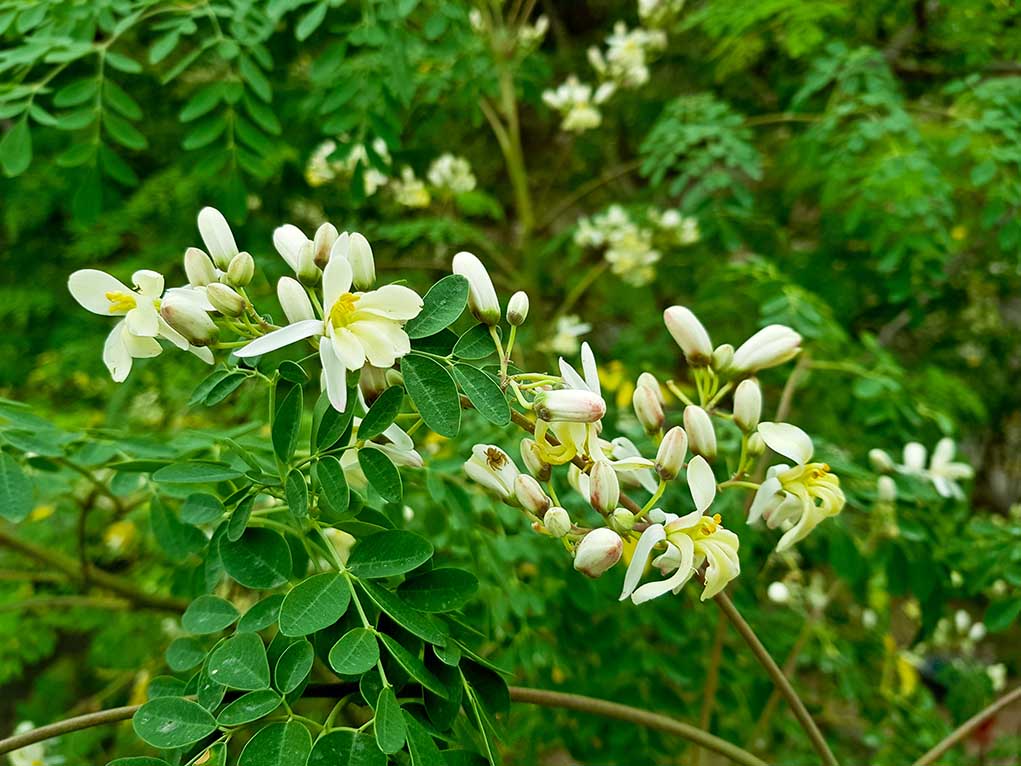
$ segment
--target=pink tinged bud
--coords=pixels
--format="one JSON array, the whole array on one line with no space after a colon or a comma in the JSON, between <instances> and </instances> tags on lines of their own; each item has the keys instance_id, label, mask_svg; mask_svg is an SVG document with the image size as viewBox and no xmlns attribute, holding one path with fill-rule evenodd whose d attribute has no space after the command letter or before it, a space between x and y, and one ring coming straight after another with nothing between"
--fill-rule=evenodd
<instances>
[{"instance_id":1,"label":"pink tinged bud","mask_svg":"<svg viewBox=\"0 0 1021 766\"><path fill-rule=\"evenodd\" d=\"M664 320L668 330L683 352L689 364L693 366L706 366L710 363L713 353L713 347L709 336L704 327L693 313L685 307L679 306L672 306L664 311Z\"/></svg>"},{"instance_id":2,"label":"pink tinged bud","mask_svg":"<svg viewBox=\"0 0 1021 766\"><path fill-rule=\"evenodd\" d=\"M472 313L483 323L492 326L500 322L501 312L498 298L491 279L484 265L475 255L467 252L459 252L453 258L452 269L454 274L458 274L466 278L469 284L469 297L468 304Z\"/></svg>"},{"instance_id":3,"label":"pink tinged bud","mask_svg":"<svg viewBox=\"0 0 1021 766\"><path fill-rule=\"evenodd\" d=\"M683 467L688 445L688 438L684 429L678 425L668 430L660 444L655 461L655 468L661 479L667 481L675 479Z\"/></svg>"},{"instance_id":4,"label":"pink tinged bud","mask_svg":"<svg viewBox=\"0 0 1021 766\"><path fill-rule=\"evenodd\" d=\"M190 285L197 286L204 286L217 280L216 270L212 262L205 252L198 248L190 247L185 251L184 265L187 278Z\"/></svg>"},{"instance_id":5,"label":"pink tinged bud","mask_svg":"<svg viewBox=\"0 0 1021 766\"><path fill-rule=\"evenodd\" d=\"M590 471L590 501L593 507L604 514L612 513L619 505L620 495L619 480L613 467L607 460L597 460Z\"/></svg>"},{"instance_id":6,"label":"pink tinged bud","mask_svg":"<svg viewBox=\"0 0 1021 766\"><path fill-rule=\"evenodd\" d=\"M239 252L229 225L223 215L213 207L205 207L198 213L198 226L201 237L215 265L222 270L226 270L232 258Z\"/></svg>"},{"instance_id":7,"label":"pink tinged bud","mask_svg":"<svg viewBox=\"0 0 1021 766\"><path fill-rule=\"evenodd\" d=\"M753 432L757 427L761 416L762 404L762 395L760 386L755 379L746 379L738 385L734 395L733 415L735 424L746 433Z\"/></svg>"},{"instance_id":8,"label":"pink tinged bud","mask_svg":"<svg viewBox=\"0 0 1021 766\"><path fill-rule=\"evenodd\" d=\"M320 269L324 269L330 258L331 251L339 235L336 227L329 223L324 223L317 230L314 236L313 242L314 260L316 266Z\"/></svg>"},{"instance_id":9,"label":"pink tinged bud","mask_svg":"<svg viewBox=\"0 0 1021 766\"><path fill-rule=\"evenodd\" d=\"M691 405L685 408L683 417L685 430L688 436L691 451L696 454L701 455L708 460L714 459L717 453L717 445L715 433L710 417L706 411L700 407Z\"/></svg>"},{"instance_id":10,"label":"pink tinged bud","mask_svg":"<svg viewBox=\"0 0 1021 766\"><path fill-rule=\"evenodd\" d=\"M600 420L606 412L606 404L600 396L592 392L569 389L541 392L533 402L534 411L540 419L550 422L570 422L591 423Z\"/></svg>"},{"instance_id":11,"label":"pink tinged bud","mask_svg":"<svg viewBox=\"0 0 1021 766\"><path fill-rule=\"evenodd\" d=\"M655 376L648 372L644 372L639 375L636 384L636 386L650 389L655 393L658 401L662 404L664 401L661 388L659 383Z\"/></svg>"},{"instance_id":12,"label":"pink tinged bud","mask_svg":"<svg viewBox=\"0 0 1021 766\"><path fill-rule=\"evenodd\" d=\"M306 241L301 247L298 252L298 257L296 273L298 279L303 285L312 286L316 285L321 281L322 273L315 261L315 255L314 244L310 241Z\"/></svg>"},{"instance_id":13,"label":"pink tinged bud","mask_svg":"<svg viewBox=\"0 0 1021 766\"><path fill-rule=\"evenodd\" d=\"M733 366L739 372L748 373L778 365L788 361L798 354L800 350L801 336L791 328L783 325L774 324L760 330L743 343L734 354Z\"/></svg>"},{"instance_id":14,"label":"pink tinged bud","mask_svg":"<svg viewBox=\"0 0 1021 766\"><path fill-rule=\"evenodd\" d=\"M237 317L243 314L247 306L247 301L232 288L227 285L219 283L212 283L206 287L206 295L211 305L224 316Z\"/></svg>"},{"instance_id":15,"label":"pink tinged bud","mask_svg":"<svg viewBox=\"0 0 1021 766\"><path fill-rule=\"evenodd\" d=\"M614 566L621 558L623 551L623 541L618 533L608 528L604 527L589 532L579 544L575 552L574 568L591 578L597 578Z\"/></svg>"},{"instance_id":16,"label":"pink tinged bud","mask_svg":"<svg viewBox=\"0 0 1021 766\"><path fill-rule=\"evenodd\" d=\"M348 258L351 265L354 285L358 290L368 290L373 286L375 279L374 257L370 244L362 234L354 232L350 234L348 252Z\"/></svg>"},{"instance_id":17,"label":"pink tinged bud","mask_svg":"<svg viewBox=\"0 0 1021 766\"><path fill-rule=\"evenodd\" d=\"M551 473L551 466L542 459L537 443L532 439L526 438L521 440L520 449L522 460L525 465L527 470L538 480L542 482L550 481Z\"/></svg>"},{"instance_id":18,"label":"pink tinged bud","mask_svg":"<svg viewBox=\"0 0 1021 766\"><path fill-rule=\"evenodd\" d=\"M309 298L305 290L298 281L290 277L282 277L279 281L277 287L278 300L289 323L293 324L298 322L316 318Z\"/></svg>"},{"instance_id":19,"label":"pink tinged bud","mask_svg":"<svg viewBox=\"0 0 1021 766\"><path fill-rule=\"evenodd\" d=\"M646 386L638 385L631 399L636 417L648 434L654 434L659 432L665 421L665 417L658 391Z\"/></svg>"},{"instance_id":20,"label":"pink tinged bud","mask_svg":"<svg viewBox=\"0 0 1021 766\"><path fill-rule=\"evenodd\" d=\"M506 316L508 323L513 326L519 326L523 324L527 317L529 309L529 300L527 294L521 290L512 295L507 305Z\"/></svg>"},{"instance_id":21,"label":"pink tinged bud","mask_svg":"<svg viewBox=\"0 0 1021 766\"><path fill-rule=\"evenodd\" d=\"M514 482L515 495L520 505L525 509L535 514L541 518L550 507L551 501L535 478L527 474L518 474Z\"/></svg>"},{"instance_id":22,"label":"pink tinged bud","mask_svg":"<svg viewBox=\"0 0 1021 766\"><path fill-rule=\"evenodd\" d=\"M570 531L572 527L572 523L569 515L567 511L560 507L550 507L542 518L543 526L552 536L559 538L566 536Z\"/></svg>"},{"instance_id":23,"label":"pink tinged bud","mask_svg":"<svg viewBox=\"0 0 1021 766\"><path fill-rule=\"evenodd\" d=\"M186 299L176 300L172 297L164 300L161 305L160 312L163 319L193 345L198 346L208 346L216 343L219 336L219 329L206 312L196 302Z\"/></svg>"},{"instance_id":24,"label":"pink tinged bud","mask_svg":"<svg viewBox=\"0 0 1021 766\"><path fill-rule=\"evenodd\" d=\"M227 272L227 282L233 286L242 288L248 285L254 276L254 270L255 266L253 257L247 251L242 251L231 260Z\"/></svg>"}]
</instances>

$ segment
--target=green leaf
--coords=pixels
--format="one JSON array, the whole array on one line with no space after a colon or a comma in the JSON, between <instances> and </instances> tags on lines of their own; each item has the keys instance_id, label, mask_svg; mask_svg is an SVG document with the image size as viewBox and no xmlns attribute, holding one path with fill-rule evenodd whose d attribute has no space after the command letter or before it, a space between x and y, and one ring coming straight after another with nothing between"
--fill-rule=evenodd
<instances>
[{"instance_id":1,"label":"green leaf","mask_svg":"<svg viewBox=\"0 0 1021 766\"><path fill-rule=\"evenodd\" d=\"M308 517L308 505L309 501L308 490L303 473L298 469L293 469L287 475L285 482L285 496L291 515L299 524Z\"/></svg>"},{"instance_id":2,"label":"green leaf","mask_svg":"<svg viewBox=\"0 0 1021 766\"><path fill-rule=\"evenodd\" d=\"M313 665L315 654L312 644L306 640L302 640L288 646L281 655L276 664L274 672L275 685L282 693L287 694L297 689L309 674Z\"/></svg>"},{"instance_id":3,"label":"green leaf","mask_svg":"<svg viewBox=\"0 0 1021 766\"><path fill-rule=\"evenodd\" d=\"M358 427L358 438L364 440L370 439L382 433L394 422L402 406L404 391L401 386L393 386L385 390L373 403Z\"/></svg>"},{"instance_id":4,"label":"green leaf","mask_svg":"<svg viewBox=\"0 0 1021 766\"><path fill-rule=\"evenodd\" d=\"M31 163L32 157L32 141L27 115L18 120L0 142L0 162L6 175L13 177L18 175L25 171Z\"/></svg>"},{"instance_id":5,"label":"green leaf","mask_svg":"<svg viewBox=\"0 0 1021 766\"><path fill-rule=\"evenodd\" d=\"M210 407L220 403L229 396L247 380L249 376L243 372L230 372L212 386L207 393L201 403L205 406Z\"/></svg>"},{"instance_id":6,"label":"green leaf","mask_svg":"<svg viewBox=\"0 0 1021 766\"><path fill-rule=\"evenodd\" d=\"M136 734L144 741L154 747L161 749L169 749L187 746L199 741L216 730L216 723L210 713L195 702L186 699L173 697L161 697L145 703L133 715L133 727Z\"/></svg>"},{"instance_id":7,"label":"green leaf","mask_svg":"<svg viewBox=\"0 0 1021 766\"><path fill-rule=\"evenodd\" d=\"M383 687L376 702L373 726L376 742L380 750L387 754L392 754L401 750L405 744L406 731L401 709L392 686L387 685Z\"/></svg>"},{"instance_id":8,"label":"green leaf","mask_svg":"<svg viewBox=\"0 0 1021 766\"><path fill-rule=\"evenodd\" d=\"M495 353L496 348L488 326L479 323L460 336L453 349L453 355L461 359L472 360L483 359Z\"/></svg>"},{"instance_id":9,"label":"green leaf","mask_svg":"<svg viewBox=\"0 0 1021 766\"><path fill-rule=\"evenodd\" d=\"M377 748L374 738L348 730L337 730L323 736L317 740L307 761L307 766L386 766L388 758Z\"/></svg>"},{"instance_id":10,"label":"green leaf","mask_svg":"<svg viewBox=\"0 0 1021 766\"><path fill-rule=\"evenodd\" d=\"M284 598L284 594L272 594L253 605L241 618L236 628L237 632L255 632L260 631L276 623L278 619L279 612Z\"/></svg>"},{"instance_id":11,"label":"green leaf","mask_svg":"<svg viewBox=\"0 0 1021 766\"><path fill-rule=\"evenodd\" d=\"M407 603L414 608L424 612L445 612L457 609L473 597L478 589L478 580L471 572L453 568L437 568L404 581L398 588L398 595Z\"/></svg>"},{"instance_id":12,"label":"green leaf","mask_svg":"<svg viewBox=\"0 0 1021 766\"><path fill-rule=\"evenodd\" d=\"M448 636L446 629L439 621L414 609L401 599L398 595L370 580L359 581L360 586L371 599L388 615L403 628L420 638L430 643L442 646L446 644Z\"/></svg>"},{"instance_id":13,"label":"green leaf","mask_svg":"<svg viewBox=\"0 0 1021 766\"><path fill-rule=\"evenodd\" d=\"M276 587L286 582L292 571L292 562L290 549L283 537L274 531L262 528L249 528L236 542L224 538L220 543L220 553L225 571L240 584L253 589L266 589Z\"/></svg>"},{"instance_id":14,"label":"green leaf","mask_svg":"<svg viewBox=\"0 0 1021 766\"><path fill-rule=\"evenodd\" d=\"M145 756L135 756L129 757L119 758L109 762L106 766L170 766L165 760L157 758Z\"/></svg>"},{"instance_id":15,"label":"green leaf","mask_svg":"<svg viewBox=\"0 0 1021 766\"><path fill-rule=\"evenodd\" d=\"M144 135L136 129L132 123L118 116L111 109L102 113L102 123L111 137L118 143L129 149L140 151L148 147L148 142Z\"/></svg>"},{"instance_id":16,"label":"green leaf","mask_svg":"<svg viewBox=\"0 0 1021 766\"><path fill-rule=\"evenodd\" d=\"M238 766L300 766L305 763L312 748L312 739L304 725L296 721L276 722L259 730L245 746L238 759Z\"/></svg>"},{"instance_id":17,"label":"green leaf","mask_svg":"<svg viewBox=\"0 0 1021 766\"><path fill-rule=\"evenodd\" d=\"M432 737L415 717L406 711L402 711L405 723L407 744L411 756L412 766L447 766L447 762L437 747Z\"/></svg>"},{"instance_id":18,"label":"green leaf","mask_svg":"<svg viewBox=\"0 0 1021 766\"><path fill-rule=\"evenodd\" d=\"M406 324L405 330L411 339L423 338L434 334L446 328L458 319L466 306L469 293L469 287L467 279L460 275L452 274L441 279L430 288L423 300L423 307L420 313Z\"/></svg>"},{"instance_id":19,"label":"green leaf","mask_svg":"<svg viewBox=\"0 0 1021 766\"><path fill-rule=\"evenodd\" d=\"M206 655L206 651L202 644L197 639L190 637L181 637L172 641L166 650L165 655L168 666L175 672L182 672L193 669L202 663Z\"/></svg>"},{"instance_id":20,"label":"green leaf","mask_svg":"<svg viewBox=\"0 0 1021 766\"><path fill-rule=\"evenodd\" d=\"M181 508L180 516L183 521L190 524L205 524L220 520L225 512L223 504L218 498L210 494L202 493L193 493L187 497Z\"/></svg>"},{"instance_id":21,"label":"green leaf","mask_svg":"<svg viewBox=\"0 0 1021 766\"><path fill-rule=\"evenodd\" d=\"M64 108L79 105L91 99L96 95L98 88L98 81L94 76L76 80L60 88L53 96L53 105L59 108Z\"/></svg>"},{"instance_id":22,"label":"green leaf","mask_svg":"<svg viewBox=\"0 0 1021 766\"><path fill-rule=\"evenodd\" d=\"M458 363L453 366L454 377L473 405L486 420L495 425L503 426L509 424L511 415L510 408L505 395L496 379L485 371L466 364Z\"/></svg>"},{"instance_id":23,"label":"green leaf","mask_svg":"<svg viewBox=\"0 0 1021 766\"><path fill-rule=\"evenodd\" d=\"M328 656L330 666L338 673L345 675L359 675L366 672L376 665L379 658L379 651L378 644L373 631L367 628L356 628L351 630L335 643L331 649Z\"/></svg>"},{"instance_id":24,"label":"green leaf","mask_svg":"<svg viewBox=\"0 0 1021 766\"><path fill-rule=\"evenodd\" d=\"M196 634L211 634L221 631L233 624L240 617L237 609L229 602L224 599L211 595L203 595L195 599L188 607L182 617L182 627L189 632Z\"/></svg>"},{"instance_id":25,"label":"green leaf","mask_svg":"<svg viewBox=\"0 0 1021 766\"><path fill-rule=\"evenodd\" d=\"M33 492L32 483L23 472L18 462L12 457L5 453L0 453L0 516L14 523L22 521L31 513L33 505Z\"/></svg>"},{"instance_id":26,"label":"green leaf","mask_svg":"<svg viewBox=\"0 0 1021 766\"><path fill-rule=\"evenodd\" d=\"M216 647L209 657L208 671L210 678L223 685L233 689L250 690L266 688L270 683L270 671L265 646L257 634L244 632L236 634Z\"/></svg>"},{"instance_id":27,"label":"green leaf","mask_svg":"<svg viewBox=\"0 0 1021 766\"><path fill-rule=\"evenodd\" d=\"M343 575L335 572L329 572L312 576L295 586L284 598L279 617L280 631L283 635L293 637L307 635L330 626L337 622L347 610L351 598L349 586Z\"/></svg>"},{"instance_id":28,"label":"green leaf","mask_svg":"<svg viewBox=\"0 0 1021 766\"><path fill-rule=\"evenodd\" d=\"M207 461L188 461L190 462L175 463L159 469L152 474L153 480L159 482L183 484L192 484L215 483L236 479L244 474L227 463Z\"/></svg>"},{"instance_id":29,"label":"green leaf","mask_svg":"<svg viewBox=\"0 0 1021 766\"><path fill-rule=\"evenodd\" d=\"M293 386L277 407L272 428L272 442L276 456L283 463L287 463L293 455L296 445L301 423L302 407L302 388L298 386Z\"/></svg>"},{"instance_id":30,"label":"green leaf","mask_svg":"<svg viewBox=\"0 0 1021 766\"><path fill-rule=\"evenodd\" d=\"M278 365L277 370L281 378L298 385L302 385L310 380L310 377L303 367L293 360L284 360Z\"/></svg>"},{"instance_id":31,"label":"green leaf","mask_svg":"<svg viewBox=\"0 0 1021 766\"><path fill-rule=\"evenodd\" d=\"M344 434L351 422L353 417L354 408L351 404L356 400L353 389L349 388L348 395L349 405L344 413L337 412L330 404L324 392L315 409L322 413L316 428L314 438L315 452L322 452L332 448Z\"/></svg>"},{"instance_id":32,"label":"green leaf","mask_svg":"<svg viewBox=\"0 0 1021 766\"><path fill-rule=\"evenodd\" d=\"M153 533L160 546L171 558L178 559L184 558L203 549L207 542L205 535L198 528L184 523L179 519L174 511L166 505L157 497L153 497L150 503L150 522Z\"/></svg>"},{"instance_id":33,"label":"green leaf","mask_svg":"<svg viewBox=\"0 0 1021 766\"><path fill-rule=\"evenodd\" d=\"M1011 600L994 602L987 608L984 619L984 623L990 632L999 632L1005 630L1011 626L1021 613L1021 598L1016 598Z\"/></svg>"},{"instance_id":34,"label":"green leaf","mask_svg":"<svg viewBox=\"0 0 1021 766\"><path fill-rule=\"evenodd\" d=\"M349 510L350 498L349 487L341 464L337 458L330 456L319 459L314 467L315 477L319 485L319 503L326 506L329 511L338 516L345 514Z\"/></svg>"},{"instance_id":35,"label":"green leaf","mask_svg":"<svg viewBox=\"0 0 1021 766\"><path fill-rule=\"evenodd\" d=\"M235 542L241 538L245 531L251 516L256 498L256 495L249 495L239 502L232 513L228 522L226 532L226 537L228 541Z\"/></svg>"},{"instance_id":36,"label":"green leaf","mask_svg":"<svg viewBox=\"0 0 1021 766\"><path fill-rule=\"evenodd\" d=\"M409 572L428 560L433 554L433 547L428 540L412 532L400 530L389 530L372 535L361 540L353 548L348 564L350 571L359 578L382 578Z\"/></svg>"},{"instance_id":37,"label":"green leaf","mask_svg":"<svg viewBox=\"0 0 1021 766\"><path fill-rule=\"evenodd\" d=\"M218 726L237 726L252 722L269 714L280 706L282 699L278 692L268 689L249 692L230 703L220 712L217 718Z\"/></svg>"},{"instance_id":38,"label":"green leaf","mask_svg":"<svg viewBox=\"0 0 1021 766\"><path fill-rule=\"evenodd\" d=\"M417 655L413 654L401 644L390 636L380 633L379 638L390 654L412 678L425 688L446 699L449 693L433 673L426 668L423 662Z\"/></svg>"},{"instance_id":39,"label":"green leaf","mask_svg":"<svg viewBox=\"0 0 1021 766\"><path fill-rule=\"evenodd\" d=\"M357 454L358 462L369 484L386 500L392 502L399 502L403 494L402 482L397 468L387 455L379 449L367 446L359 449Z\"/></svg>"},{"instance_id":40,"label":"green leaf","mask_svg":"<svg viewBox=\"0 0 1021 766\"><path fill-rule=\"evenodd\" d=\"M440 435L452 437L457 435L460 424L461 409L456 384L448 371L438 362L428 357L412 353L402 358L401 367L408 393L414 402L427 426Z\"/></svg>"},{"instance_id":41,"label":"green leaf","mask_svg":"<svg viewBox=\"0 0 1021 766\"><path fill-rule=\"evenodd\" d=\"M321 1L310 10L300 19L295 28L295 36L298 41L303 41L309 37L322 23L325 18L327 9L327 2Z\"/></svg>"},{"instance_id":42,"label":"green leaf","mask_svg":"<svg viewBox=\"0 0 1021 766\"><path fill-rule=\"evenodd\" d=\"M116 70L127 73L133 74L142 72L142 66L135 60L123 54L111 50L107 50L105 56L106 63Z\"/></svg>"}]
</instances>

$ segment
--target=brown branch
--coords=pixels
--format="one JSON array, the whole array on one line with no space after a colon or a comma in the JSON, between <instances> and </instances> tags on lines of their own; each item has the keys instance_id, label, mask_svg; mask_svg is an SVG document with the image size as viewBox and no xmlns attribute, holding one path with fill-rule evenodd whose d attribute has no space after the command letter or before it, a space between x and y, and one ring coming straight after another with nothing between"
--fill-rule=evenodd
<instances>
[{"instance_id":1,"label":"brown branch","mask_svg":"<svg viewBox=\"0 0 1021 766\"><path fill-rule=\"evenodd\" d=\"M995 701L978 713L967 720L935 746L914 762L913 766L927 766L934 763L945 753L964 739L996 713L1011 704L1021 699L1021 687L1017 687Z\"/></svg>"},{"instance_id":2,"label":"brown branch","mask_svg":"<svg viewBox=\"0 0 1021 766\"><path fill-rule=\"evenodd\" d=\"M132 602L126 599L103 597L96 597L77 595L43 597L26 599L0 604L0 612L61 607L75 608L76 607L100 609L118 611L127 610L132 606Z\"/></svg>"}]
</instances>

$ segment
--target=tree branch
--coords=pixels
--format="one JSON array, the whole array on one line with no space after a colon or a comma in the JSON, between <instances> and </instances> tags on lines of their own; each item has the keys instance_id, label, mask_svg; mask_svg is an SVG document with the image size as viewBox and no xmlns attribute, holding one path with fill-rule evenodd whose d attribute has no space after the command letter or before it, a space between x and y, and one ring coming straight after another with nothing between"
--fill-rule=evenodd
<instances>
[{"instance_id":1,"label":"tree branch","mask_svg":"<svg viewBox=\"0 0 1021 766\"><path fill-rule=\"evenodd\" d=\"M962 724L949 735L914 762L913 766L927 766L934 763L945 753L964 739L991 717L1000 710L1021 698L1021 687L1018 687L1007 693Z\"/></svg>"}]
</instances>

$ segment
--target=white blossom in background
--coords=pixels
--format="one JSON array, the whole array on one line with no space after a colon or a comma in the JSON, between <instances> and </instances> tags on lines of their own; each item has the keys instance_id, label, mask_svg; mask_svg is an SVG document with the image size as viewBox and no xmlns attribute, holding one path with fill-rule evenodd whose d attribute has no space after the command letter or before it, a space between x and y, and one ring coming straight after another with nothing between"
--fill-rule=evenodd
<instances>
[{"instance_id":1,"label":"white blossom in background","mask_svg":"<svg viewBox=\"0 0 1021 766\"><path fill-rule=\"evenodd\" d=\"M986 673L992 686L994 692L999 693L1006 687L1007 679L1007 666L1003 663L997 663L986 667Z\"/></svg>"},{"instance_id":2,"label":"white blossom in background","mask_svg":"<svg viewBox=\"0 0 1021 766\"><path fill-rule=\"evenodd\" d=\"M611 83L604 83L593 90L592 86L581 82L576 75L570 75L567 80L554 90L545 90L542 96L544 102L562 116L561 129L568 132L583 132L601 125L602 116L598 107L611 97L616 87Z\"/></svg>"},{"instance_id":3,"label":"white blossom in background","mask_svg":"<svg viewBox=\"0 0 1021 766\"><path fill-rule=\"evenodd\" d=\"M334 140L327 140L317 146L307 161L305 171L306 180L312 187L321 186L339 179L350 179L361 162L364 191L367 196L372 196L389 181L389 177L370 162L367 150L364 144L354 144L345 157L333 158L338 149L338 143ZM385 166L390 167L391 159L386 142L381 138L375 138L370 146L376 156ZM341 143L347 143L347 137L341 136Z\"/></svg>"},{"instance_id":4,"label":"white blossom in background","mask_svg":"<svg viewBox=\"0 0 1021 766\"><path fill-rule=\"evenodd\" d=\"M580 337L592 331L592 325L581 321L578 316L573 314L557 317L552 334L546 342L542 344L542 348L553 353L565 355L572 355L577 353L580 347Z\"/></svg>"},{"instance_id":5,"label":"white blossom in background","mask_svg":"<svg viewBox=\"0 0 1021 766\"><path fill-rule=\"evenodd\" d=\"M945 498L964 499L965 494L959 482L970 479L974 476L974 470L969 464L955 460L956 445L951 438L945 437L938 442L930 458L926 447L918 442L908 442L903 449L901 464L893 464L891 460L888 466L884 464L884 468L891 468L900 474L915 477L932 483L938 494ZM875 468L877 462L874 458L881 450L871 450L870 458Z\"/></svg>"},{"instance_id":6,"label":"white blossom in background","mask_svg":"<svg viewBox=\"0 0 1021 766\"><path fill-rule=\"evenodd\" d=\"M638 5L639 18L644 25L655 27L664 26L677 16L683 8L685 0L639 0Z\"/></svg>"},{"instance_id":7,"label":"white blossom in background","mask_svg":"<svg viewBox=\"0 0 1021 766\"><path fill-rule=\"evenodd\" d=\"M698 242L701 237L697 218L682 215L677 209L668 209L661 211L651 210L649 216L652 221L672 244L687 246Z\"/></svg>"},{"instance_id":8,"label":"white blossom in background","mask_svg":"<svg viewBox=\"0 0 1021 766\"><path fill-rule=\"evenodd\" d=\"M8 756L11 766L44 766L47 762L44 743L39 742L11 752ZM15 728L13 734L18 735L26 733L36 728L32 722L22 721Z\"/></svg>"},{"instance_id":9,"label":"white blossom in background","mask_svg":"<svg viewBox=\"0 0 1021 766\"><path fill-rule=\"evenodd\" d=\"M396 202L401 205L412 208L420 208L427 207L431 201L431 196L424 182L417 178L412 168L406 166L401 169L401 175L399 179L391 181L390 188Z\"/></svg>"},{"instance_id":10,"label":"white blossom in background","mask_svg":"<svg viewBox=\"0 0 1021 766\"><path fill-rule=\"evenodd\" d=\"M332 140L326 140L318 145L309 157L305 169L305 178L310 186L317 187L324 185L334 180L338 173L338 163L330 159L337 148L336 142Z\"/></svg>"},{"instance_id":11,"label":"white blossom in background","mask_svg":"<svg viewBox=\"0 0 1021 766\"><path fill-rule=\"evenodd\" d=\"M476 179L467 160L449 153L445 153L433 161L427 173L427 178L430 184L439 190L452 194L459 194L471 191L476 188Z\"/></svg>"},{"instance_id":12,"label":"white blossom in background","mask_svg":"<svg viewBox=\"0 0 1021 766\"><path fill-rule=\"evenodd\" d=\"M665 49L667 41L665 33L660 30L639 27L629 30L625 22L619 20L614 27L613 33L606 39L607 47L605 54L594 46L588 50L589 62L601 77L623 88L638 88L649 80L648 59L655 53Z\"/></svg>"},{"instance_id":13,"label":"white blossom in background","mask_svg":"<svg viewBox=\"0 0 1021 766\"><path fill-rule=\"evenodd\" d=\"M549 21L548 17L544 15L539 15L533 24L526 22L521 24L517 32L517 40L519 47L526 49L535 47L542 42L549 28Z\"/></svg>"}]
</instances>

